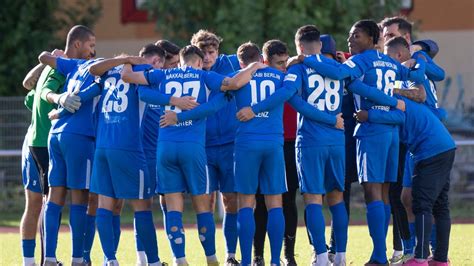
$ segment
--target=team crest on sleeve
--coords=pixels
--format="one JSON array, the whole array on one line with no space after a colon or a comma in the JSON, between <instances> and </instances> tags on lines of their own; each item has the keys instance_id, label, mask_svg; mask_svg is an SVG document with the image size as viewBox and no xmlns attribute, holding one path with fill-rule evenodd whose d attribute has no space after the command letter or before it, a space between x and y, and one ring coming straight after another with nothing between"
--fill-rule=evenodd
<instances>
[{"instance_id":1,"label":"team crest on sleeve","mask_svg":"<svg viewBox=\"0 0 474 266\"><path fill-rule=\"evenodd\" d=\"M296 80L297 76L294 74L287 74L284 79L284 81L290 81L294 82Z\"/></svg>"},{"instance_id":2,"label":"team crest on sleeve","mask_svg":"<svg viewBox=\"0 0 474 266\"><path fill-rule=\"evenodd\" d=\"M347 65L351 68L354 68L356 66L354 62L353 61L349 59L350 60L348 60L343 63Z\"/></svg>"}]
</instances>

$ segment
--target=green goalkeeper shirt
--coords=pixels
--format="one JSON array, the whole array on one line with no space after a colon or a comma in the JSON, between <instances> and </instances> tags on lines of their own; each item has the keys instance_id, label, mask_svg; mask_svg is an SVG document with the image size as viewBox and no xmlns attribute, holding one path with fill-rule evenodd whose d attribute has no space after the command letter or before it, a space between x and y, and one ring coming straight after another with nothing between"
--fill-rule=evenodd
<instances>
[{"instance_id":1,"label":"green goalkeeper shirt","mask_svg":"<svg viewBox=\"0 0 474 266\"><path fill-rule=\"evenodd\" d=\"M48 102L46 96L50 92L56 93L60 92L65 82L65 77L55 70L48 66L46 66L40 76L36 85L32 109L32 113L31 124L28 130L28 146L39 147L47 147L48 136L51 126L51 122L48 117L48 113L55 108L55 105Z\"/></svg>"}]
</instances>

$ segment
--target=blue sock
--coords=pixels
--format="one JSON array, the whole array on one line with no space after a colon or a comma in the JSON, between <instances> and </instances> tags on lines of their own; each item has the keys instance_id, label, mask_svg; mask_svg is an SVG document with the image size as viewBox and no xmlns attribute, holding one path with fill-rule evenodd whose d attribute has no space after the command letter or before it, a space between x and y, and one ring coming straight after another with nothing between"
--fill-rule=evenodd
<instances>
[{"instance_id":1,"label":"blue sock","mask_svg":"<svg viewBox=\"0 0 474 266\"><path fill-rule=\"evenodd\" d=\"M201 213L197 214L197 222L199 238L204 249L206 256L210 256L215 255L216 251L215 242L215 232L216 230L212 212L207 212L205 213Z\"/></svg>"},{"instance_id":2,"label":"blue sock","mask_svg":"<svg viewBox=\"0 0 474 266\"><path fill-rule=\"evenodd\" d=\"M325 224L324 217L322 211L322 206L319 204L308 204L305 209L307 220L307 226L309 234L312 240L313 245L317 254L321 254L327 251L325 239Z\"/></svg>"},{"instance_id":3,"label":"blue sock","mask_svg":"<svg viewBox=\"0 0 474 266\"><path fill-rule=\"evenodd\" d=\"M63 207L52 202L48 201L46 205L44 217L45 235L45 257L56 258L56 250L57 246L58 234L60 223L60 218L61 212Z\"/></svg>"},{"instance_id":4,"label":"blue sock","mask_svg":"<svg viewBox=\"0 0 474 266\"><path fill-rule=\"evenodd\" d=\"M391 208L390 204L384 204L385 218L385 237L386 237L388 233L389 223L390 225L391 212Z\"/></svg>"},{"instance_id":5,"label":"blue sock","mask_svg":"<svg viewBox=\"0 0 474 266\"><path fill-rule=\"evenodd\" d=\"M102 208L98 208L96 214L96 222L99 235L103 251L107 261L114 260L116 259L115 254L115 245L113 225L113 215L112 211Z\"/></svg>"},{"instance_id":6,"label":"blue sock","mask_svg":"<svg viewBox=\"0 0 474 266\"><path fill-rule=\"evenodd\" d=\"M34 257L34 253L36 244L35 239L23 239L22 242L22 251L23 257L32 258Z\"/></svg>"},{"instance_id":7,"label":"blue sock","mask_svg":"<svg viewBox=\"0 0 474 266\"><path fill-rule=\"evenodd\" d=\"M182 221L182 212L174 211L167 211L166 233L167 232L171 247L174 257L178 259L185 257L185 236Z\"/></svg>"},{"instance_id":8,"label":"blue sock","mask_svg":"<svg viewBox=\"0 0 474 266\"><path fill-rule=\"evenodd\" d=\"M236 248L238 240L237 220L237 216L239 216L235 213L226 213L224 214L223 223L223 228L224 236L226 243L226 252L235 254L236 252Z\"/></svg>"},{"instance_id":9,"label":"blue sock","mask_svg":"<svg viewBox=\"0 0 474 266\"><path fill-rule=\"evenodd\" d=\"M436 238L436 223L433 223L432 225L432 229L430 237L430 240L431 250L434 255L434 251L436 250L437 243Z\"/></svg>"},{"instance_id":10,"label":"blue sock","mask_svg":"<svg viewBox=\"0 0 474 266\"><path fill-rule=\"evenodd\" d=\"M416 229L415 222L413 222L409 223L410 240L412 248L414 249L416 245ZM414 253L414 250L413 251Z\"/></svg>"},{"instance_id":11,"label":"blue sock","mask_svg":"<svg viewBox=\"0 0 474 266\"><path fill-rule=\"evenodd\" d=\"M114 251L116 254L118 249L121 233L120 221L121 219L120 215L113 215L112 220L113 229L114 237Z\"/></svg>"},{"instance_id":12,"label":"blue sock","mask_svg":"<svg viewBox=\"0 0 474 266\"><path fill-rule=\"evenodd\" d=\"M84 253L83 257L86 262L91 262L90 254L94 240L96 227L96 216L91 215L87 215L86 222L86 226L84 244Z\"/></svg>"},{"instance_id":13,"label":"blue sock","mask_svg":"<svg viewBox=\"0 0 474 266\"><path fill-rule=\"evenodd\" d=\"M136 250L139 251L143 251L145 250L142 242L140 239L137 229L137 225L134 221L134 232L135 236Z\"/></svg>"},{"instance_id":14,"label":"blue sock","mask_svg":"<svg viewBox=\"0 0 474 266\"><path fill-rule=\"evenodd\" d=\"M138 237L140 241L143 245L147 258L149 264L159 262L158 251L157 240L156 236L156 232L153 221L153 216L151 211L138 211L140 212L135 212L134 216L135 220L134 221L135 227L137 231L136 234L140 237Z\"/></svg>"},{"instance_id":15,"label":"blue sock","mask_svg":"<svg viewBox=\"0 0 474 266\"><path fill-rule=\"evenodd\" d=\"M280 265L280 257L283 241L285 230L285 220L282 207L274 208L268 210L267 230L270 243L271 253L271 264Z\"/></svg>"},{"instance_id":16,"label":"blue sock","mask_svg":"<svg viewBox=\"0 0 474 266\"><path fill-rule=\"evenodd\" d=\"M335 252L346 252L347 243L348 235L348 224L349 220L344 202L341 202L335 205L330 206L330 211L332 215L332 224L334 232L335 244L336 242Z\"/></svg>"},{"instance_id":17,"label":"blue sock","mask_svg":"<svg viewBox=\"0 0 474 266\"><path fill-rule=\"evenodd\" d=\"M82 205L70 204L70 215L69 219L70 227L72 238L72 258L83 258L84 250L84 242L86 225L87 217L87 205Z\"/></svg>"},{"instance_id":18,"label":"blue sock","mask_svg":"<svg viewBox=\"0 0 474 266\"><path fill-rule=\"evenodd\" d=\"M367 214L366 212L368 226L370 234L373 244L373 250L371 258L371 262L384 264L387 263L386 252L385 229L385 214L384 205L383 201L373 201L367 205Z\"/></svg>"},{"instance_id":19,"label":"blue sock","mask_svg":"<svg viewBox=\"0 0 474 266\"><path fill-rule=\"evenodd\" d=\"M252 246L254 236L255 232L255 222L254 218L253 209L249 207L245 208L241 208L238 213L238 236L240 245L241 255L242 256L241 261L241 265L247 265L251 264Z\"/></svg>"}]
</instances>

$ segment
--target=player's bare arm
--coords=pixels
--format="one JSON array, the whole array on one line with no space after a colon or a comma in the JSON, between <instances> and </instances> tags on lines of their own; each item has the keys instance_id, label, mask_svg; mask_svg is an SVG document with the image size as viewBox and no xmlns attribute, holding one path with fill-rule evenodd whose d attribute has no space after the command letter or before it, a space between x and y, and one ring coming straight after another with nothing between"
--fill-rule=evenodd
<instances>
[{"instance_id":1,"label":"player's bare arm","mask_svg":"<svg viewBox=\"0 0 474 266\"><path fill-rule=\"evenodd\" d=\"M133 72L131 64L126 63L128 64L125 64L122 70L121 77L122 80L127 83L137 84L144 85L149 85L147 80L143 71L137 72Z\"/></svg>"},{"instance_id":2,"label":"player's bare arm","mask_svg":"<svg viewBox=\"0 0 474 266\"><path fill-rule=\"evenodd\" d=\"M95 63L91 65L90 69L90 73L96 76L101 76L107 71L113 68L123 64L133 64L131 65L147 64L146 60L142 57L136 56L118 56L118 57L102 60Z\"/></svg>"},{"instance_id":3,"label":"player's bare arm","mask_svg":"<svg viewBox=\"0 0 474 266\"><path fill-rule=\"evenodd\" d=\"M47 65L55 69L57 60L56 62L57 57L66 57L64 53L64 51L56 49L54 51L50 53L45 51L40 54L38 58L38 59L42 64Z\"/></svg>"},{"instance_id":4,"label":"player's bare arm","mask_svg":"<svg viewBox=\"0 0 474 266\"><path fill-rule=\"evenodd\" d=\"M221 88L222 91L232 90L236 90L241 88L242 87L250 81L253 75L257 70L262 69L268 67L266 64L259 62L255 62L250 64L236 75L234 77L230 78L228 77L223 80Z\"/></svg>"},{"instance_id":5,"label":"player's bare arm","mask_svg":"<svg viewBox=\"0 0 474 266\"><path fill-rule=\"evenodd\" d=\"M199 104L194 97L190 96L176 97L172 96L169 103L170 105L175 106L181 109L182 110L189 110L194 108L198 106Z\"/></svg>"},{"instance_id":6,"label":"player's bare arm","mask_svg":"<svg viewBox=\"0 0 474 266\"><path fill-rule=\"evenodd\" d=\"M28 90L32 90L35 86L42 72L46 65L40 63L40 64L37 65L32 69L28 72L23 81L23 87Z\"/></svg>"},{"instance_id":7,"label":"player's bare arm","mask_svg":"<svg viewBox=\"0 0 474 266\"><path fill-rule=\"evenodd\" d=\"M407 89L394 89L393 92L394 94L398 94L414 101L420 103L422 103L426 101L426 92L424 86L421 84L417 84Z\"/></svg>"}]
</instances>

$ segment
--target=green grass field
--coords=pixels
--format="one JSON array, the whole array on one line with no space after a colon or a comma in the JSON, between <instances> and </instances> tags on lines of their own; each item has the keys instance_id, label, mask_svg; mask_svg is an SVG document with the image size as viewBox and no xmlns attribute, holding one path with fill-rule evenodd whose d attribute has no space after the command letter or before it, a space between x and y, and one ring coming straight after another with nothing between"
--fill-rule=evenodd
<instances>
[{"instance_id":1,"label":"green grass field","mask_svg":"<svg viewBox=\"0 0 474 266\"><path fill-rule=\"evenodd\" d=\"M464 265L474 265L474 224L458 224L453 226L451 233L450 259L453 266ZM361 265L368 260L372 246L366 226L350 226L349 231L349 239L347 253L348 265ZM18 233L0 233L0 265L21 265L21 260L20 237ZM191 228L186 230L186 245L187 257L190 265L206 265L203 251L199 243L196 230ZM135 259L135 246L134 242L133 231L129 230L123 230L119 246L118 255L118 259L121 265L134 265ZM310 262L312 249L308 243L306 233L303 227L299 227L297 234L296 258L300 265L308 265ZM58 258L67 264L65 265L70 265L71 241L69 233L60 233L57 254ZM157 230L160 257L162 261L171 262L171 253L164 230ZM216 235L217 247L217 254L221 262L223 263L225 248L222 232L219 228ZM99 240L96 234L93 252L93 261L97 266L103 260ZM268 241L266 241L266 261L269 262L269 250ZM389 235L387 241L389 249L388 255L391 255L391 239ZM36 252L36 257L39 258L39 244L37 244ZM328 240L329 229L327 226L326 231Z\"/></svg>"}]
</instances>

